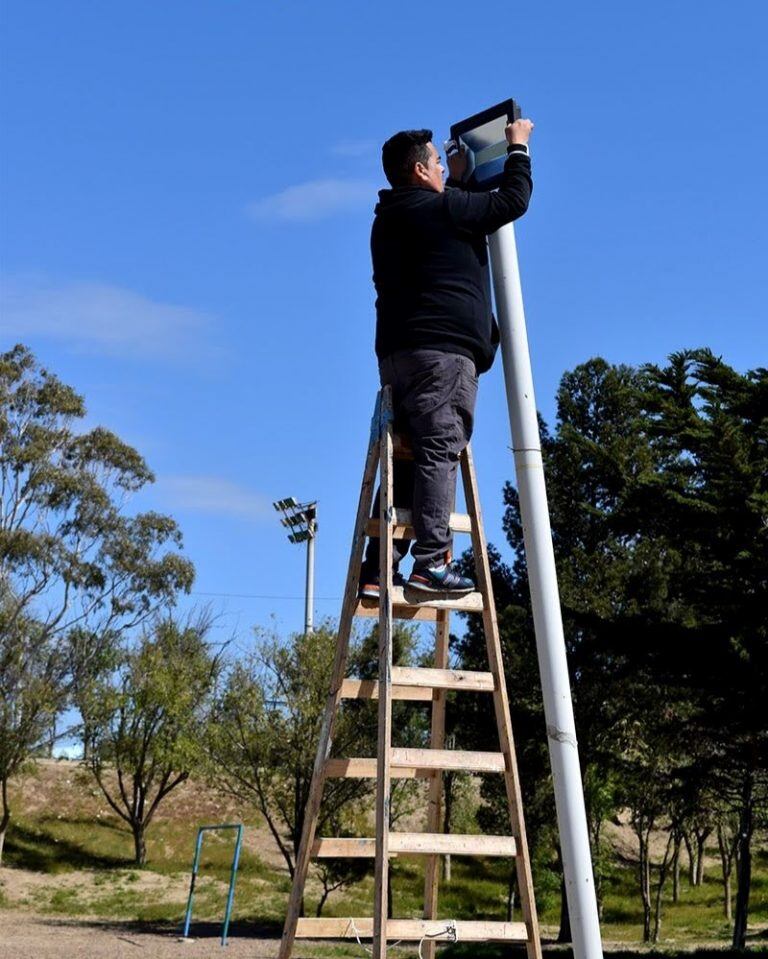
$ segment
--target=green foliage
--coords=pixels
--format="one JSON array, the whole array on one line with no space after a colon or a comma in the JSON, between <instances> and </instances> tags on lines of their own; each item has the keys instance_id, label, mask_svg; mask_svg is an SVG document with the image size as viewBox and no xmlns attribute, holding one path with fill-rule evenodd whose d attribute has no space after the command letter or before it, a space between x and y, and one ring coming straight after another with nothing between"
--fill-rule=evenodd
<instances>
[{"instance_id":1,"label":"green foliage","mask_svg":"<svg viewBox=\"0 0 768 959\"><path fill-rule=\"evenodd\" d=\"M665 827L678 845L681 832L702 818L713 793L742 817L742 926L749 886L747 845L768 803L768 733L764 719L768 672L768 372L762 368L741 375L705 349L673 354L665 366L625 367L596 358L563 375L558 393L557 424L552 435L542 423L542 444L591 835L597 852L603 823L627 805L639 830L641 870L649 824ZM516 560L510 569L491 557L529 827L534 846L552 841L545 824L551 821L551 790L539 788L546 767L540 750L525 741L544 742L517 490L506 485L504 527ZM456 649L469 669L483 656L483 633L473 623ZM503 816L503 796L490 785L486 790L488 824ZM489 740L492 718L485 714L473 726L477 738ZM656 916L668 862L653 865L657 877ZM648 914L651 892L646 868L644 895Z\"/></svg>"},{"instance_id":2,"label":"green foliage","mask_svg":"<svg viewBox=\"0 0 768 959\"><path fill-rule=\"evenodd\" d=\"M193 575L191 564L174 552L182 540L177 526L171 518L152 513L129 517L122 514L126 494L136 492L154 478L140 454L101 426L83 434L76 427L85 414L84 399L41 367L25 347L19 346L0 356L0 464L3 504L0 525L0 571L3 583L11 589L17 614L35 615L48 630L61 636L74 626L96 621L102 632L124 622L136 624L159 600L170 601L179 589L189 589ZM158 556L157 551L166 545L175 549Z\"/></svg>"},{"instance_id":3,"label":"green foliage","mask_svg":"<svg viewBox=\"0 0 768 959\"><path fill-rule=\"evenodd\" d=\"M144 864L146 856L145 833L161 801L203 762L205 737L219 665L205 638L210 624L205 618L182 625L168 617L157 620L136 646L125 649L114 672L93 678L81 691L79 704L88 734L86 762L111 808L133 829L136 863ZM114 770L116 783L107 776L108 770Z\"/></svg>"},{"instance_id":4,"label":"green foliage","mask_svg":"<svg viewBox=\"0 0 768 959\"><path fill-rule=\"evenodd\" d=\"M178 591L191 588L193 566L178 554L182 536L172 518L153 513L126 516L123 511L127 497L154 479L140 454L104 428L77 431L86 412L83 397L39 366L28 348L18 345L0 356L0 793L0 859L9 816L7 783L52 735L54 722L80 684L102 666L119 634L138 625L161 605L171 605Z\"/></svg>"},{"instance_id":5,"label":"green foliage","mask_svg":"<svg viewBox=\"0 0 768 959\"><path fill-rule=\"evenodd\" d=\"M261 633L255 654L230 666L216 701L215 718L209 731L210 779L236 797L254 802L264 817L292 877L302 832L318 744L324 720L338 636L327 623L313 632L292 635L286 643L276 636ZM332 778L325 781L316 835L347 836L370 834L368 807L371 795L371 782L364 779ZM332 738L332 755L342 758L377 755L377 701L349 700L338 711ZM331 892L357 881L370 872L371 862L350 860L320 861L316 868L325 892L317 905L318 914ZM349 652L347 674L367 679L377 675L378 635L376 628L361 640L352 642ZM393 714L398 741L405 745L424 745L426 732L425 716L399 702ZM402 781L392 785L391 823L413 811L418 783ZM394 638L396 661L404 665L412 662L416 640L412 630L398 629Z\"/></svg>"},{"instance_id":6,"label":"green foliage","mask_svg":"<svg viewBox=\"0 0 768 959\"><path fill-rule=\"evenodd\" d=\"M256 652L244 660L231 664L215 702L215 720L210 726L208 742L211 779L231 794L255 803L265 818L292 876L327 700L337 635L325 624L313 632L293 635L286 644L274 635L260 634ZM319 827L320 833L332 823L342 830L355 816L368 787L364 780L332 779L326 783ZM356 755L365 732L351 714L341 711L335 727L333 741L337 754Z\"/></svg>"}]
</instances>

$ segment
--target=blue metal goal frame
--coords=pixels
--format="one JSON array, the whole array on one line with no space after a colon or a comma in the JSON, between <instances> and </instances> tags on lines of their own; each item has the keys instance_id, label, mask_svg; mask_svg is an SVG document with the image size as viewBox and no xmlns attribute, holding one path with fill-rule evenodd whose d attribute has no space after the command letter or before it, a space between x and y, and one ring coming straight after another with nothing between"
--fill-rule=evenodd
<instances>
[{"instance_id":1,"label":"blue metal goal frame","mask_svg":"<svg viewBox=\"0 0 768 959\"><path fill-rule=\"evenodd\" d=\"M206 831L233 829L237 831L236 840L231 869L229 887L221 938L221 945L226 947L230 920L234 897L236 876L242 844L243 830L243 824L220 824L199 826L198 831L193 862L191 878L183 931L183 937L187 939L191 921L193 900L199 864L203 836Z\"/></svg>"}]
</instances>

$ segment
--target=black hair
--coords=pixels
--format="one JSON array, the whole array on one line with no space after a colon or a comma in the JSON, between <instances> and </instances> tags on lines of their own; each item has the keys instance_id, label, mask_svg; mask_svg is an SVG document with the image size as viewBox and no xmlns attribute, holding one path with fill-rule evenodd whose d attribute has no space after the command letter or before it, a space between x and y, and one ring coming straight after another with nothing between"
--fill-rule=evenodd
<instances>
[{"instance_id":1,"label":"black hair","mask_svg":"<svg viewBox=\"0 0 768 959\"><path fill-rule=\"evenodd\" d=\"M426 145L432 140L432 131L427 129L402 131L397 133L385 142L382 148L382 162L385 175L392 187L404 186L409 184L414 165L419 161L426 166L430 155Z\"/></svg>"}]
</instances>

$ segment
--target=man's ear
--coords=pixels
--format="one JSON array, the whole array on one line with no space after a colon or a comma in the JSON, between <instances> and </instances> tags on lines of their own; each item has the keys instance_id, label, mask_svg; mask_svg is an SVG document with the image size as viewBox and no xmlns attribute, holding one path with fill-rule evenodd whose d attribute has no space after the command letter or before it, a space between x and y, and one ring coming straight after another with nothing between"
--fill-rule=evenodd
<instances>
[{"instance_id":1,"label":"man's ear","mask_svg":"<svg viewBox=\"0 0 768 959\"><path fill-rule=\"evenodd\" d=\"M426 165L418 161L414 165L412 178L416 183L425 182L429 182L429 174Z\"/></svg>"}]
</instances>

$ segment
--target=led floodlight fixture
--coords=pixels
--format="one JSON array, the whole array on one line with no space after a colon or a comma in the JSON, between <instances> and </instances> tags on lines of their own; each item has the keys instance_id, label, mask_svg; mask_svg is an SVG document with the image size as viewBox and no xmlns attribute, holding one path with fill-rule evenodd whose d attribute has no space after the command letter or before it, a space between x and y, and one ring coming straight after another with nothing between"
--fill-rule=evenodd
<instances>
[{"instance_id":1,"label":"led floodlight fixture","mask_svg":"<svg viewBox=\"0 0 768 959\"><path fill-rule=\"evenodd\" d=\"M476 190L491 190L499 185L507 153L507 144L505 130L507 123L520 119L521 113L519 105L512 99L508 99L475 115L452 125L450 131L451 139L466 149L468 162L464 182Z\"/></svg>"},{"instance_id":2,"label":"led floodlight fixture","mask_svg":"<svg viewBox=\"0 0 768 959\"><path fill-rule=\"evenodd\" d=\"M311 632L313 628L314 576L314 545L317 532L317 502L300 503L292 496L273 502L275 510L283 514L279 522L288 530L287 539L294 544L307 543L306 589L305 598L305 632Z\"/></svg>"},{"instance_id":3,"label":"led floodlight fixture","mask_svg":"<svg viewBox=\"0 0 768 959\"><path fill-rule=\"evenodd\" d=\"M314 537L317 528L316 515L316 502L300 504L292 496L273 503L274 508L283 514L280 521L283 526L289 530L288 537L291 542L298 543Z\"/></svg>"}]
</instances>

